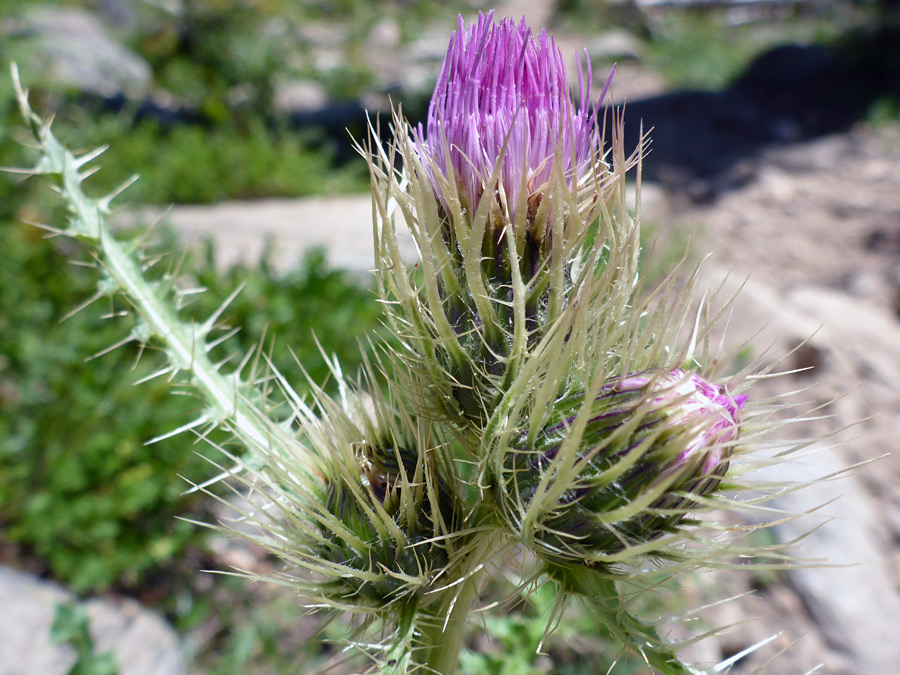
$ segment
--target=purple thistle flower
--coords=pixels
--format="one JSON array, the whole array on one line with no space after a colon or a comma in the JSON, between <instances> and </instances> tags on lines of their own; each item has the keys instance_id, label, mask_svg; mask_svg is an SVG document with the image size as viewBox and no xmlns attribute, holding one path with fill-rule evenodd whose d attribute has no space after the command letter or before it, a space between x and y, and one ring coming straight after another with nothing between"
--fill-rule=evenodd
<instances>
[{"instance_id":1,"label":"purple thistle flower","mask_svg":"<svg viewBox=\"0 0 900 675\"><path fill-rule=\"evenodd\" d=\"M448 199L458 188L464 209L475 210L496 167L502 162L500 181L511 223L524 216L522 206L533 215L558 163L570 189L600 162L600 138L597 121L598 110L609 86L609 80L596 104L591 103L591 68L588 60L586 80L579 60L579 103L577 108L570 94L566 66L555 41L543 31L536 38L523 19L519 24L508 18L494 24L492 12L479 16L477 24L467 27L460 16L458 30L454 33L432 97L425 132L420 124L412 139L438 198L446 209ZM446 192L442 184L449 180L456 183Z\"/></svg>"},{"instance_id":2,"label":"purple thistle flower","mask_svg":"<svg viewBox=\"0 0 900 675\"><path fill-rule=\"evenodd\" d=\"M677 369L636 373L608 380L590 402L582 391L556 401L554 415L531 445L523 437L518 448L507 455L506 467L512 478L503 491L516 497L505 500L514 529L523 512L533 510L533 500L542 500L544 474L561 464L560 452L575 453L568 480L556 472L552 481L571 481L572 488L556 493L536 510L545 514L534 537L540 544L539 551L548 559L595 562L632 546L654 541L667 532L674 532L679 524L698 504L698 498L711 494L719 486L740 431L746 395L731 396L726 389L693 374ZM574 445L569 437L587 407L588 417Z\"/></svg>"}]
</instances>

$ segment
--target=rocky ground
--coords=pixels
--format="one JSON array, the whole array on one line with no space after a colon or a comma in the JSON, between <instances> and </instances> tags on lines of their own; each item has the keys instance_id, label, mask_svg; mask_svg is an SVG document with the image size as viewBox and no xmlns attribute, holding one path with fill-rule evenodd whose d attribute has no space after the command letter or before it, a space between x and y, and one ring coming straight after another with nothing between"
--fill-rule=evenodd
<instances>
[{"instance_id":1,"label":"rocky ground","mask_svg":"<svg viewBox=\"0 0 900 675\"><path fill-rule=\"evenodd\" d=\"M698 232L697 246L715 252L707 276L716 280L729 273L728 290L747 280L736 302L727 333L732 345L748 339L755 354L771 348L771 360L792 351L779 370L810 369L757 385L755 395L807 389L798 398L820 406L827 417L801 424L793 433L797 437L835 436L813 446L809 456L764 471L770 480L811 480L869 461L832 481L813 486L778 502L788 511L803 512L823 507L815 516L775 528L783 542L804 534L812 524L826 523L799 545L805 555L828 564L779 575L776 583L759 587L749 574L725 574L726 583L737 593L755 591L753 596L711 612L722 623L761 617L716 640L723 656L774 632L781 632L776 644L784 648L799 640L769 668L774 673L800 673L822 661L826 673L888 673L900 668L900 647L896 642L896 622L900 614L900 500L897 440L900 423L900 328L898 317L900 207L898 169L900 165L900 136L895 129L855 128L847 133L766 151L755 162L752 180L702 206L692 205L673 211L675 220Z\"/></svg>"},{"instance_id":2,"label":"rocky ground","mask_svg":"<svg viewBox=\"0 0 900 675\"><path fill-rule=\"evenodd\" d=\"M716 662L774 634L774 641L737 665L732 672L749 673L784 650L765 670L774 675L804 673L823 663L820 672L841 675L883 675L900 671L900 643L896 640L900 609L900 270L900 127L861 124L856 113L804 120L792 114L793 106L810 102L789 97L796 83L787 81L767 97L755 89L758 79L718 93L663 93L655 76L625 63L616 94L629 96L632 129L640 118L658 130L647 166L645 221L664 238L689 236L695 253L714 252L704 267L706 280L725 295L743 284L729 321L726 342L734 346L750 341L745 354L771 364L784 357L777 370L811 369L760 382L752 392L755 398L803 389L795 399L823 406L820 417L798 424L792 431L798 438L831 435L802 452L801 457L761 472L768 481L805 480L836 474L837 478L781 498L775 505L791 513L817 510L816 515L776 527L782 542L799 538L821 523L798 546L817 565L769 575L725 571L688 589L698 605L721 597L723 590L740 598L708 609L702 617L712 625L736 625L690 650L692 658ZM223 260L242 258L261 248L265 236L274 237L286 262L310 242L330 248L334 262L364 273L371 264L368 200L362 198L174 208L168 219L185 234L215 234ZM546 3L508 2L504 9L540 25L547 14ZM10 665L12 656L0 650L0 674L38 672ZM842 95L838 84L819 101L826 108ZM563 45L576 44L584 36L562 34ZM836 83L826 61L819 74ZM757 121L749 131L747 115Z\"/></svg>"}]
</instances>

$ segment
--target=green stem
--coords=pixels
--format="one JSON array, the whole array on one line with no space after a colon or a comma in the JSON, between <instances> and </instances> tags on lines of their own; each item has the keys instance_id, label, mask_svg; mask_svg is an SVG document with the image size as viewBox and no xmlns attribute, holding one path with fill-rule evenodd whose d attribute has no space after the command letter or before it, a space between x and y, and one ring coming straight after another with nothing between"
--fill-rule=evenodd
<instances>
[{"instance_id":1,"label":"green stem","mask_svg":"<svg viewBox=\"0 0 900 675\"><path fill-rule=\"evenodd\" d=\"M421 640L425 645L423 665L431 672L441 675L454 675L457 671L459 656L471 607L476 598L480 580L483 573L483 568L461 583L457 593L452 589L448 589L438 611L431 621L420 623Z\"/></svg>"},{"instance_id":2,"label":"green stem","mask_svg":"<svg viewBox=\"0 0 900 675\"><path fill-rule=\"evenodd\" d=\"M661 675L702 675L702 672L683 663L666 641L659 637L655 629L632 614L624 607L614 580L607 575L586 567L573 565L548 567L548 573L562 584L564 591L583 596L601 624L622 644L638 652L655 672Z\"/></svg>"},{"instance_id":3,"label":"green stem","mask_svg":"<svg viewBox=\"0 0 900 675\"><path fill-rule=\"evenodd\" d=\"M412 661L413 645L416 629L417 609L415 603L411 603L404 607L396 627L396 633L392 644L386 653L379 671L380 675L403 675L408 672Z\"/></svg>"},{"instance_id":4,"label":"green stem","mask_svg":"<svg viewBox=\"0 0 900 675\"><path fill-rule=\"evenodd\" d=\"M92 199L83 192L82 183L89 172L81 172L82 167L100 152L78 159L53 136L48 123L44 123L30 108L26 94L19 83L17 71L13 67L13 76L20 108L41 147L42 157L31 173L55 174L61 177L62 190L72 214L68 228L63 234L87 241L98 249L98 257L115 288L127 296L145 322L144 328L133 333L134 338L144 342L152 336L163 342L172 367L190 372L192 381L209 405L209 410L191 427L228 418L234 431L247 447L266 452L269 448L270 431L265 420L245 403L237 375L227 376L221 374L208 356L206 339L215 317L203 324L180 321L158 284L148 281L131 251L113 237L106 221L111 201L116 193L100 199Z\"/></svg>"},{"instance_id":5,"label":"green stem","mask_svg":"<svg viewBox=\"0 0 900 675\"><path fill-rule=\"evenodd\" d=\"M421 655L417 661L427 672L442 675L454 675L457 671L459 658L471 609L477 598L482 578L486 571L485 561L501 559L508 544L495 529L487 528L477 535L478 541L472 542L472 547L456 568L455 578L462 580L456 585L443 590L438 609L429 611L428 620L419 622L420 642L422 646ZM475 518L473 522L488 522Z\"/></svg>"}]
</instances>

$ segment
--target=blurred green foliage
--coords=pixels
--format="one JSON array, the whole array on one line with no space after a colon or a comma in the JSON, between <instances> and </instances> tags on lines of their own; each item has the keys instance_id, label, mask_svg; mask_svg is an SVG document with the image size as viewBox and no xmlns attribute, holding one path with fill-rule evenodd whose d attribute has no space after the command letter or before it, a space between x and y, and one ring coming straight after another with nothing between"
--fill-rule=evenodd
<instances>
[{"instance_id":1,"label":"blurred green foliage","mask_svg":"<svg viewBox=\"0 0 900 675\"><path fill-rule=\"evenodd\" d=\"M103 299L60 324L58 320L95 293L96 272L69 264L81 255L77 248L44 241L40 231L19 221L58 222L65 217L43 180L0 179L0 353L0 538L41 559L50 572L79 592L138 587L149 570L173 560L203 538L195 527L176 519L176 515L203 516L204 498L180 496L187 485L179 476L199 481L216 472L200 455L215 452L187 434L147 447L145 441L188 422L200 403L186 396L171 396L171 385L161 378L136 387L132 383L163 366L162 356L149 349L140 356L133 344L85 364L83 359L116 343L131 329L127 322L101 318L124 308ZM106 142L111 148L101 161L103 170L90 180L89 189L104 193L139 171L141 179L126 196L139 203L212 202L224 199L317 194L364 189L364 165L349 170L333 166L331 149L317 133L296 131L270 118L270 85L282 70L269 35L253 32L267 19L265 2L223 3L205 0L185 3L186 12L177 18L141 5L153 15L134 39L156 49L151 60L157 82L199 109L199 121L141 118L135 104L116 111L61 90L33 87L32 102L46 110L59 110L54 129L72 147L86 151ZM351 372L361 360L357 340L377 326L378 309L372 293L341 273L328 269L321 254L312 254L292 273L276 277L266 265L216 272L210 251L181 263L193 285L209 288L184 311L197 319L210 313L239 283L246 285L225 316L243 331L219 349L220 354L245 351L265 334L277 336L272 359L302 390L304 378L289 351L292 347L313 379L324 382L329 373L312 335ZM0 166L27 166L30 159L15 140L23 137L8 76L1 76L0 83ZM24 79L28 80L27 46L6 41L0 48L0 58L20 58ZM254 84L241 105L221 108L234 87L249 80ZM170 238L166 243L175 252L181 247ZM167 26L176 39L166 43ZM224 433L210 439L225 444Z\"/></svg>"},{"instance_id":2,"label":"blurred green foliage","mask_svg":"<svg viewBox=\"0 0 900 675\"><path fill-rule=\"evenodd\" d=\"M74 149L89 150L102 144L110 145L101 173L91 183L99 191L108 191L137 171L143 178L127 195L131 201L145 203L208 203L228 198L290 197L364 191L369 183L362 162L336 167L334 142L318 129L297 129L275 114L272 97L279 78L299 73L299 66L290 64L289 50L303 50L290 28L291 3L274 0L245 0L241 2L191 0L176 14L148 5L135 6L141 17L128 40L152 67L155 97L168 102L164 108L138 101L106 101L84 96L46 78L29 64L35 63L35 45L27 33L0 41L0 63L17 60L35 108L55 115L55 133ZM9 136L19 123L9 76L0 75L0 163L9 167L20 154ZM31 192L24 197L5 180L0 188L0 217L13 215L24 202L47 201ZM286 17L276 14L285 8Z\"/></svg>"},{"instance_id":3,"label":"blurred green foliage","mask_svg":"<svg viewBox=\"0 0 900 675\"><path fill-rule=\"evenodd\" d=\"M111 652L96 654L92 637L90 633L90 624L87 611L83 606L73 602L66 604L57 605L50 635L51 641L56 644L68 644L76 651L76 661L68 671L66 675L116 675L120 672L115 655Z\"/></svg>"},{"instance_id":4,"label":"blurred green foliage","mask_svg":"<svg viewBox=\"0 0 900 675\"><path fill-rule=\"evenodd\" d=\"M219 591L227 589L228 593L212 593L201 599L203 606L198 608L198 637L205 641L193 670L211 675L262 675L328 672L323 666L328 658L334 655L335 645L346 641L350 634L350 620L326 622L325 614L312 614L309 609L302 606L292 594L278 591L274 586L248 585L244 580L233 578L219 578L217 584ZM191 627L183 620L178 623L189 643L194 637ZM355 655L345 654L343 660L354 659L362 671L363 666ZM216 628L213 640L209 641L210 626Z\"/></svg>"},{"instance_id":5,"label":"blurred green foliage","mask_svg":"<svg viewBox=\"0 0 900 675\"><path fill-rule=\"evenodd\" d=\"M55 576L82 592L107 588L114 584L133 588L148 569L170 560L186 546L199 540L196 528L174 517L202 510L203 499L180 497L187 485L179 475L198 482L215 472L199 454L215 455L213 448L186 433L148 447L144 441L185 424L200 404L189 396L172 396L164 377L135 387L133 383L164 365L162 355L130 345L86 363L83 359L116 343L129 331L128 320L107 320L103 316L124 309L103 299L59 324L59 319L95 292L95 271L71 265L65 258L78 259L77 250L57 251L30 226L5 224L0 225L0 249L5 253L0 272L0 536L41 556ZM195 318L206 316L242 281L246 286L225 315L243 330L219 349L222 353L247 351L267 332L278 337L271 354L275 365L303 390L304 378L287 346L297 354L312 379L326 382L329 370L314 341L313 331L329 354L336 353L349 373L361 362L357 339L377 327L379 309L372 294L341 273L328 269L320 252L311 254L295 272L276 278L264 264L254 269L236 268L221 274L212 268L210 251L205 260L199 255L183 263L194 283L209 288L184 311ZM209 440L226 443L225 434L213 434Z\"/></svg>"},{"instance_id":6,"label":"blurred green foliage","mask_svg":"<svg viewBox=\"0 0 900 675\"><path fill-rule=\"evenodd\" d=\"M228 126L210 126L191 124L167 125L148 118L137 122L127 113L97 112L74 106L54 121L54 131L75 150L84 152L107 144L109 149L100 161L102 168L89 182L89 189L98 194L108 193L137 172L141 179L127 191L124 202L149 204L188 203L212 203L227 199L248 199L268 197L295 197L363 191L368 183L365 164L361 162L345 166L334 166L333 149L319 132L275 128L260 121L251 122L243 132ZM53 208L58 202L40 181L22 182L9 177L0 177L0 220L16 217L47 222L52 219ZM25 138L14 103L0 87L0 166L27 166L31 160L15 138Z\"/></svg>"},{"instance_id":7,"label":"blurred green foliage","mask_svg":"<svg viewBox=\"0 0 900 675\"><path fill-rule=\"evenodd\" d=\"M592 26L601 29L615 28L619 29L623 28L644 38L648 35L649 25L648 17L644 10L633 0L555 0L554 5L555 12L554 17L555 21L567 27L578 30L584 30L584 26Z\"/></svg>"},{"instance_id":8,"label":"blurred green foliage","mask_svg":"<svg viewBox=\"0 0 900 675\"><path fill-rule=\"evenodd\" d=\"M290 72L289 60L284 57L291 44L287 20L291 3L274 0L185 0L177 11L167 12L146 8L131 41L133 46L150 64L154 74L154 84L176 98L181 105L196 110L209 122L241 128L251 120L271 112L277 76Z\"/></svg>"},{"instance_id":9,"label":"blurred green foliage","mask_svg":"<svg viewBox=\"0 0 900 675\"><path fill-rule=\"evenodd\" d=\"M838 36L846 27L843 16L826 8L819 14L808 17L800 16L784 21L763 21L730 23L720 14L702 10L673 13L655 24L645 47L647 65L660 74L671 88L719 89L730 85L754 58L771 48L784 43L824 44Z\"/></svg>"},{"instance_id":10,"label":"blurred green foliage","mask_svg":"<svg viewBox=\"0 0 900 675\"><path fill-rule=\"evenodd\" d=\"M571 603L549 632L547 625L557 598L555 585L547 581L502 610L477 614L470 625L465 648L461 655L459 671L470 675L591 675L610 672L616 675L650 675L649 669L638 657L620 654L621 649L581 603ZM311 614L291 597L281 593L267 591L267 586L249 586L229 577L221 582L232 587L228 604L203 600L196 613L203 614L202 624L208 632L211 621L217 628L215 645L208 645L197 668L213 675L269 675L275 673L326 672L339 656L347 673L359 655L333 653L347 642L352 626L352 620L324 621L324 616ZM488 597L506 603L513 586L496 579L487 590ZM190 642L192 626L182 620L181 627ZM317 633L317 640L307 639L311 632ZM357 660L355 665L361 669L365 663Z\"/></svg>"},{"instance_id":11,"label":"blurred green foliage","mask_svg":"<svg viewBox=\"0 0 900 675\"><path fill-rule=\"evenodd\" d=\"M877 98L872 104L867 112L866 120L870 123L877 126L893 125L900 121L900 96L884 95Z\"/></svg>"},{"instance_id":12,"label":"blurred green foliage","mask_svg":"<svg viewBox=\"0 0 900 675\"><path fill-rule=\"evenodd\" d=\"M590 675L613 672L617 675L647 674L647 668L627 657L613 663L621 650L583 607L577 603L570 603L561 616L557 617L552 627L548 628L556 601L557 588L552 582L546 581L505 611L486 613L477 633L471 637L480 644L461 655L460 670L470 675L518 675L525 672L534 675Z\"/></svg>"},{"instance_id":13,"label":"blurred green foliage","mask_svg":"<svg viewBox=\"0 0 900 675\"><path fill-rule=\"evenodd\" d=\"M141 178L127 193L127 200L143 203L211 203L227 199L247 199L269 197L294 197L363 191L368 183L364 163L335 168L332 150L314 130L305 132L271 128L260 121L251 121L242 132L229 126L176 125L168 128L157 121L146 120L133 124L117 115L106 114L91 118L83 111L75 111L69 119L58 121L57 134L68 139L72 147L89 149L106 143L111 147L100 161L104 169L91 180L91 188L102 194L111 190L137 171Z\"/></svg>"}]
</instances>

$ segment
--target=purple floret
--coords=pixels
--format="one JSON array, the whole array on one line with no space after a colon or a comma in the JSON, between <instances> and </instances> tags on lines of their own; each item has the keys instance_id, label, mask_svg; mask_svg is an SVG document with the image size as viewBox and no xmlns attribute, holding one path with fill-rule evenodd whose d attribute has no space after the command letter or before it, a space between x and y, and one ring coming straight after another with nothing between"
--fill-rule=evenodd
<instances>
[{"instance_id":1,"label":"purple floret","mask_svg":"<svg viewBox=\"0 0 900 675\"><path fill-rule=\"evenodd\" d=\"M707 420L701 432L695 434L680 457L681 461L701 453L708 453L703 466L704 473L712 473L728 452L728 445L737 439L741 422L741 412L749 400L746 395L731 396L725 388L708 381L697 374L689 374L682 370L676 369L666 374L653 377L643 374L628 375L618 384L619 389L642 388L649 385L659 392L659 396L652 400L652 404L663 406L678 402L669 414L679 423L697 423Z\"/></svg>"},{"instance_id":2,"label":"purple floret","mask_svg":"<svg viewBox=\"0 0 900 675\"><path fill-rule=\"evenodd\" d=\"M511 222L516 223L523 205L534 207L558 162L570 188L589 173L600 158L600 139L597 117L609 80L596 104L591 102L589 60L586 80L579 60L579 103L576 107L570 94L566 67L555 41L542 30L536 38L523 19L519 24L508 18L495 23L492 12L478 17L477 24L466 27L460 16L458 30L453 34L429 109L426 128L414 130L414 144L440 200L447 205L439 176L454 181L466 208L474 211L497 165L502 162L499 190L503 192Z\"/></svg>"}]
</instances>

